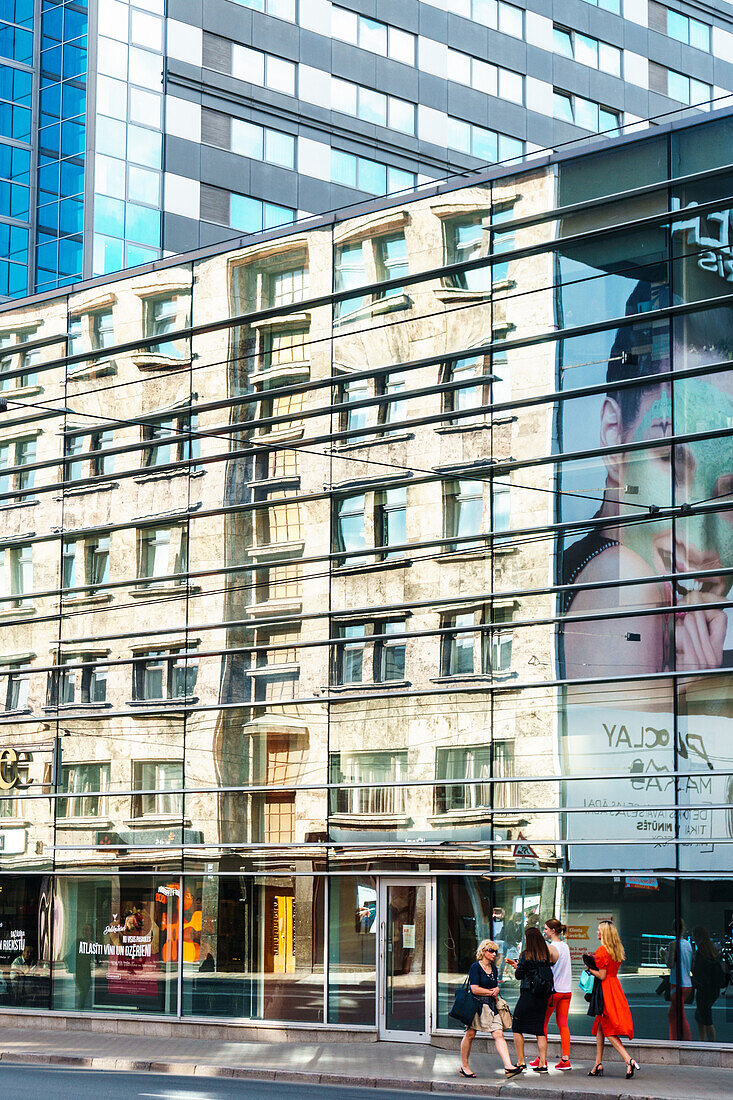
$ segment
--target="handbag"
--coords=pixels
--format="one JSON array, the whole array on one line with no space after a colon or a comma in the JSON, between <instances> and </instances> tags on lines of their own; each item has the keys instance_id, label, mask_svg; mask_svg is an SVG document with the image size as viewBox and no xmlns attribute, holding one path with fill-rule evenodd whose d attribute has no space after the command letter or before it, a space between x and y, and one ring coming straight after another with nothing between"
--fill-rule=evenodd
<instances>
[{"instance_id":1,"label":"handbag","mask_svg":"<svg viewBox=\"0 0 733 1100\"><path fill-rule=\"evenodd\" d=\"M603 1016L605 1009L602 982L593 976L593 987L590 993L586 994L586 998L589 1002L589 1006L587 1014L592 1017Z\"/></svg>"},{"instance_id":2,"label":"handbag","mask_svg":"<svg viewBox=\"0 0 733 1100\"><path fill-rule=\"evenodd\" d=\"M593 987L594 977L589 971L584 970L581 975L579 981L579 986L580 990L583 994L587 994L591 992Z\"/></svg>"},{"instance_id":3,"label":"handbag","mask_svg":"<svg viewBox=\"0 0 733 1100\"><path fill-rule=\"evenodd\" d=\"M658 985L655 990L655 993L659 996L663 997L666 1001L669 1001L671 997L671 993L669 977L668 975L663 975Z\"/></svg>"},{"instance_id":4,"label":"handbag","mask_svg":"<svg viewBox=\"0 0 733 1100\"><path fill-rule=\"evenodd\" d=\"M512 1015L508 1004L502 997L497 997L496 1004L496 1008L504 1030L510 1030L512 1026Z\"/></svg>"},{"instance_id":5,"label":"handbag","mask_svg":"<svg viewBox=\"0 0 733 1100\"><path fill-rule=\"evenodd\" d=\"M456 992L453 1005L448 1014L452 1018L457 1020L467 1027L471 1027L475 1016L480 1010L480 1006L476 998L471 991L469 987L469 980L467 976L466 979Z\"/></svg>"}]
</instances>

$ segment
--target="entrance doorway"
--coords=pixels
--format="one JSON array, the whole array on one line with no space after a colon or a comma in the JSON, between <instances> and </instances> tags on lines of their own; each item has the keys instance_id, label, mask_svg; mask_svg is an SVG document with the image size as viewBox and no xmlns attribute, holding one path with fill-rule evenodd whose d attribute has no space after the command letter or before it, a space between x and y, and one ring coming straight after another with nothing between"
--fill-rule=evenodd
<instances>
[{"instance_id":1,"label":"entrance doorway","mask_svg":"<svg viewBox=\"0 0 733 1100\"><path fill-rule=\"evenodd\" d=\"M380 1038L410 1042L428 1042L432 1028L432 983L426 977L434 974L434 886L431 880L408 880L382 879L380 885L380 965L379 1030Z\"/></svg>"}]
</instances>

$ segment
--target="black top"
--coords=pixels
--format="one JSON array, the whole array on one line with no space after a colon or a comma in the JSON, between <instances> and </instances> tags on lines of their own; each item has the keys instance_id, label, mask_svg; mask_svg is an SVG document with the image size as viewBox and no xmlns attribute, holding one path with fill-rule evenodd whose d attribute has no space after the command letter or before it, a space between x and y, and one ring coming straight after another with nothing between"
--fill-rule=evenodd
<instances>
[{"instance_id":1,"label":"black top","mask_svg":"<svg viewBox=\"0 0 733 1100\"><path fill-rule=\"evenodd\" d=\"M594 529L583 538L569 546L563 554L563 569L562 584L571 585L575 583L583 569L592 559L607 549L620 546L618 540L604 536L600 530ZM563 593L563 614L567 614L576 595L575 591L571 590Z\"/></svg>"},{"instance_id":2,"label":"black top","mask_svg":"<svg viewBox=\"0 0 733 1100\"><path fill-rule=\"evenodd\" d=\"M469 986L476 985L488 990L493 989L498 987L498 972L495 964L491 963L491 974L487 974L477 959L471 966L469 972ZM488 996L488 994L481 994L481 996Z\"/></svg>"},{"instance_id":3,"label":"black top","mask_svg":"<svg viewBox=\"0 0 733 1100\"><path fill-rule=\"evenodd\" d=\"M516 978L520 980L520 991L532 992L533 979L535 975L540 975L548 984L548 998L552 991L553 984L551 964L547 962L542 962L526 958L523 952L519 960L515 973Z\"/></svg>"}]
</instances>

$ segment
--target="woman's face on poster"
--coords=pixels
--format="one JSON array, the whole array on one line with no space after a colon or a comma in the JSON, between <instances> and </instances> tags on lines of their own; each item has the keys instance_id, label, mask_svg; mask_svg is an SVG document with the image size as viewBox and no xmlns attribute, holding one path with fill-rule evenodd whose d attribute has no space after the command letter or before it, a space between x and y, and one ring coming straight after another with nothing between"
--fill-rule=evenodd
<instances>
[{"instance_id":1,"label":"woman's face on poster","mask_svg":"<svg viewBox=\"0 0 733 1100\"><path fill-rule=\"evenodd\" d=\"M618 484L619 515L643 515L651 504L663 509L686 504L693 505L731 500L731 508L678 516L674 525L675 554L672 558L672 520L667 517L619 528L623 542L646 562L652 575L675 571L680 574L733 566L733 436L695 440L672 447L664 441L675 434L719 432L733 429L733 377L727 373L710 378L686 378L676 382L673 396L669 384L649 388L642 394L638 409L630 424L620 423L619 436L623 444L660 440L661 445L610 457L609 471ZM727 578L703 578L689 583L699 590L720 597L731 585Z\"/></svg>"}]
</instances>

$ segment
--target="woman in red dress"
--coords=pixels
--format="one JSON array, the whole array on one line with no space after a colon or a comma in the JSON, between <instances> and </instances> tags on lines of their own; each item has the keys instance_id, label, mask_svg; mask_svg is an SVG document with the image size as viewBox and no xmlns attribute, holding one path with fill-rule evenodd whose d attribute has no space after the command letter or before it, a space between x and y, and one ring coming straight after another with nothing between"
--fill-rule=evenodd
<instances>
[{"instance_id":1,"label":"woman in red dress","mask_svg":"<svg viewBox=\"0 0 733 1100\"><path fill-rule=\"evenodd\" d=\"M615 925L609 920L599 922L598 931L599 946L594 955L595 967L587 967L591 974L601 981L605 1011L595 1019L592 1031L596 1036L596 1062L588 1076L603 1076L602 1058L605 1038L616 1049L626 1063L626 1079L632 1078L639 1065L629 1054L620 1040L620 1035L633 1040L633 1023L629 1006L617 976L621 964L625 958L625 952Z\"/></svg>"}]
</instances>

